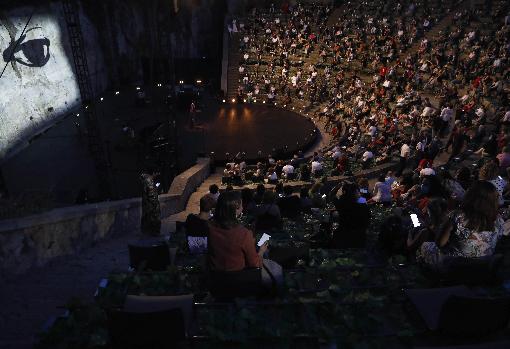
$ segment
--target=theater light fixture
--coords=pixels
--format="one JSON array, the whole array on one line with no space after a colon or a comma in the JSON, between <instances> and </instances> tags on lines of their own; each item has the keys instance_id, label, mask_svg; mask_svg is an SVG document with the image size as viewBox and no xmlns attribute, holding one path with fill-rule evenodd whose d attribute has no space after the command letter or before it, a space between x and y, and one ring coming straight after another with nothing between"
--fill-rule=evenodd
<instances>
[{"instance_id":1,"label":"theater light fixture","mask_svg":"<svg viewBox=\"0 0 510 349\"><path fill-rule=\"evenodd\" d=\"M116 90L115 95L119 95L120 93L121 92L117 91Z\"/></svg>"},{"instance_id":2,"label":"theater light fixture","mask_svg":"<svg viewBox=\"0 0 510 349\"><path fill-rule=\"evenodd\" d=\"M262 103L265 104L267 102L263 101Z\"/></svg>"},{"instance_id":3,"label":"theater light fixture","mask_svg":"<svg viewBox=\"0 0 510 349\"><path fill-rule=\"evenodd\" d=\"M202 80L196 80L197 85L198 84L201 84L202 82Z\"/></svg>"},{"instance_id":4,"label":"theater light fixture","mask_svg":"<svg viewBox=\"0 0 510 349\"><path fill-rule=\"evenodd\" d=\"M76 116L79 117L80 115L81 114L77 113Z\"/></svg>"},{"instance_id":5,"label":"theater light fixture","mask_svg":"<svg viewBox=\"0 0 510 349\"><path fill-rule=\"evenodd\" d=\"M243 102L246 103L246 99L243 99Z\"/></svg>"},{"instance_id":6,"label":"theater light fixture","mask_svg":"<svg viewBox=\"0 0 510 349\"><path fill-rule=\"evenodd\" d=\"M232 100L232 103L235 103L236 99L234 97Z\"/></svg>"},{"instance_id":7,"label":"theater light fixture","mask_svg":"<svg viewBox=\"0 0 510 349\"><path fill-rule=\"evenodd\" d=\"M179 81L180 84L184 84L184 81L182 80Z\"/></svg>"},{"instance_id":8,"label":"theater light fixture","mask_svg":"<svg viewBox=\"0 0 510 349\"><path fill-rule=\"evenodd\" d=\"M222 102L225 103L226 101L227 100L223 99Z\"/></svg>"},{"instance_id":9,"label":"theater light fixture","mask_svg":"<svg viewBox=\"0 0 510 349\"><path fill-rule=\"evenodd\" d=\"M105 99L102 97L101 96L100 101L103 101Z\"/></svg>"},{"instance_id":10,"label":"theater light fixture","mask_svg":"<svg viewBox=\"0 0 510 349\"><path fill-rule=\"evenodd\" d=\"M136 90L140 90L140 86L139 88L137 85Z\"/></svg>"},{"instance_id":11,"label":"theater light fixture","mask_svg":"<svg viewBox=\"0 0 510 349\"><path fill-rule=\"evenodd\" d=\"M160 83L158 83L157 86L160 87L163 85Z\"/></svg>"}]
</instances>

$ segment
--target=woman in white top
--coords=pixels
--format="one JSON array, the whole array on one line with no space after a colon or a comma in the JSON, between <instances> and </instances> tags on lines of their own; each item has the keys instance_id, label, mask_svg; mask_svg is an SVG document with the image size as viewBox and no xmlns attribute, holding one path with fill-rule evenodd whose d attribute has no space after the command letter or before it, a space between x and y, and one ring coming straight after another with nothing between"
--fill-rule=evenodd
<instances>
[{"instance_id":1,"label":"woman in white top","mask_svg":"<svg viewBox=\"0 0 510 349\"><path fill-rule=\"evenodd\" d=\"M451 212L448 221L441 228L435 242L427 242L423 243L418 254L417 258L430 266L441 266L445 258L452 257L458 257L471 258L489 256L494 254L497 242L503 234L503 220L498 213L498 194L494 186L486 181L477 181L469 188L464 197L460 210Z\"/></svg>"}]
</instances>

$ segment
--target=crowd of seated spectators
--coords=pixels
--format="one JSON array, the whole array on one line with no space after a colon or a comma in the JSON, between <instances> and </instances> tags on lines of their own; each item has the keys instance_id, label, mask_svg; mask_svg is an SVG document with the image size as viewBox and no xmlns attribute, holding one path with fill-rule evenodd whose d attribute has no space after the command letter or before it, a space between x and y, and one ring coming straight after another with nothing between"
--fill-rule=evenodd
<instances>
[{"instance_id":1,"label":"crowd of seated spectators","mask_svg":"<svg viewBox=\"0 0 510 349\"><path fill-rule=\"evenodd\" d=\"M296 108L322 122L333 139L332 146L321 150L320 158L334 160L334 174L349 174L351 168L364 169L399 157L401 165L397 175L408 165L421 169L432 163L442 150L451 148L450 159L455 160L468 142L478 142L481 155L495 151L495 139L486 141L488 117L505 117L504 97L509 90L504 81L507 76L508 30L503 10L499 7L471 8L454 1L419 2L413 1L371 1L345 7L343 12L335 15L336 23L327 23L333 8L320 5L300 4L276 10L254 9L252 15L241 21L239 32L242 60L240 64L239 99L276 103L281 106ZM255 178L284 179L292 169L287 161L274 161L270 158L266 168L257 171ZM426 35L447 15L451 23L436 35ZM484 15L499 19L486 28L478 19ZM311 174L324 167L321 161L312 162ZM228 173L235 173L237 169L231 166Z\"/></svg>"},{"instance_id":2,"label":"crowd of seated spectators","mask_svg":"<svg viewBox=\"0 0 510 349\"><path fill-rule=\"evenodd\" d=\"M236 202L236 212L245 216L254 232L265 232L280 229L284 219L299 220L305 215L328 211L328 228L317 235L317 245L326 248L366 248L368 243L367 233L373 206L392 207L392 212L380 227L378 243L385 252L403 254L431 268L440 268L445 259L452 257L483 257L493 255L499 238L508 234L504 222L507 217L505 205L509 195L507 170L510 164L508 86L509 19L500 7L469 7L453 1L420 2L406 1L373 1L344 9L331 25L332 7L299 4L279 10L256 10L240 24L240 47L242 54L238 98L295 108L321 122L333 138L332 145L306 158L299 152L289 160L277 159L271 155L254 165L247 165L241 153L225 166L226 184L242 184L247 180L260 183L254 190L245 187L235 201L231 185L221 194ZM353 162L365 169L395 158L399 160L396 169L380 175L372 182L367 178L354 177ZM433 36L428 34L445 16L449 16L449 24ZM343 175L349 178L333 186L324 176ZM451 153L441 166L435 166L435 160L444 151ZM312 183L295 187L289 185L288 180L299 180ZM223 253L213 244L209 244L209 254ZM490 16L496 19L489 24L479 20ZM239 252L246 260L238 266L251 265L245 254ZM214 217L210 225L218 233L217 222ZM476 157L474 164L466 165L466 159ZM268 246L262 246L258 253L264 255ZM255 256L255 249L248 254Z\"/></svg>"},{"instance_id":3,"label":"crowd of seated spectators","mask_svg":"<svg viewBox=\"0 0 510 349\"><path fill-rule=\"evenodd\" d=\"M370 184L366 178L344 180L333 186L318 179L312 186L294 187L280 183L272 188L259 184L254 190L246 187L240 192L228 187L220 195L216 205L210 192L201 199L201 214L189 216L186 225L190 231L200 227L210 239L206 249L214 270L240 270L247 267L258 267L281 278L281 267L266 258L267 244L256 250L254 236L263 232L270 234L281 229L284 220L299 221L307 214L322 214L327 211L328 219L327 229L319 232L312 240L317 242L316 247L341 249L346 248L368 248L368 232L374 206L391 207L391 212L378 229L376 243L384 253L405 255L428 268L441 268L443 262L449 258L456 257L470 258L491 256L495 251L498 241L510 232L505 226L505 220L509 218L505 204L510 197L509 181L498 175L499 165L496 159L490 159L476 172L466 167L450 168L441 168L425 175L407 170L399 181L391 171L378 177L375 183ZM228 259L225 255L238 257L233 265L217 262L218 255ZM230 215L227 223L223 223L226 212ZM215 192L217 186L210 189ZM275 280L266 276L267 280Z\"/></svg>"}]
</instances>

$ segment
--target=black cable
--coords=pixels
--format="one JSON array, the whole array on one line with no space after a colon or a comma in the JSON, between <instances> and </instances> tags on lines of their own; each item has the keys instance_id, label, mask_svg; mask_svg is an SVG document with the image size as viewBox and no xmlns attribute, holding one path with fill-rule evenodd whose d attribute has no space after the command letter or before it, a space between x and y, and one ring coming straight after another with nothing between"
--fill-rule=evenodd
<instances>
[{"instance_id":1,"label":"black cable","mask_svg":"<svg viewBox=\"0 0 510 349\"><path fill-rule=\"evenodd\" d=\"M12 50L10 54L10 56L5 65L1 73L0 74L0 78L2 77L9 63L11 63L11 61L18 45L19 45L20 41L22 38L33 16L35 12L35 7L34 10L31 14L20 36Z\"/></svg>"}]
</instances>

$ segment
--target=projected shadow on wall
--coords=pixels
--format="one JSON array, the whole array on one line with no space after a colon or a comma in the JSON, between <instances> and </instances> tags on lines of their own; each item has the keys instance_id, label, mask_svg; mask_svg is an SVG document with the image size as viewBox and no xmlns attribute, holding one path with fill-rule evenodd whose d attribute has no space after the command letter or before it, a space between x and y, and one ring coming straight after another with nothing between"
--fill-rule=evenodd
<instances>
[{"instance_id":1,"label":"projected shadow on wall","mask_svg":"<svg viewBox=\"0 0 510 349\"><path fill-rule=\"evenodd\" d=\"M69 59L72 55L68 45L65 20L59 11L61 6L57 2L37 7L37 13L30 7L12 8L8 10L0 9L0 69L6 68L0 80L0 90L2 94L0 101L0 162L28 144L30 139L48 127L56 120L67 113L79 103L80 95L72 65Z\"/></svg>"},{"instance_id":2,"label":"projected shadow on wall","mask_svg":"<svg viewBox=\"0 0 510 349\"><path fill-rule=\"evenodd\" d=\"M8 48L3 51L3 58L6 63L16 64L17 63L30 67L42 67L47 64L50 58L50 54L49 49L50 45L50 41L46 36L30 39L28 39L32 36L42 35L36 31L42 31L42 27L35 27L26 31L26 33L19 38L13 40L14 35L10 31L11 42Z\"/></svg>"}]
</instances>

